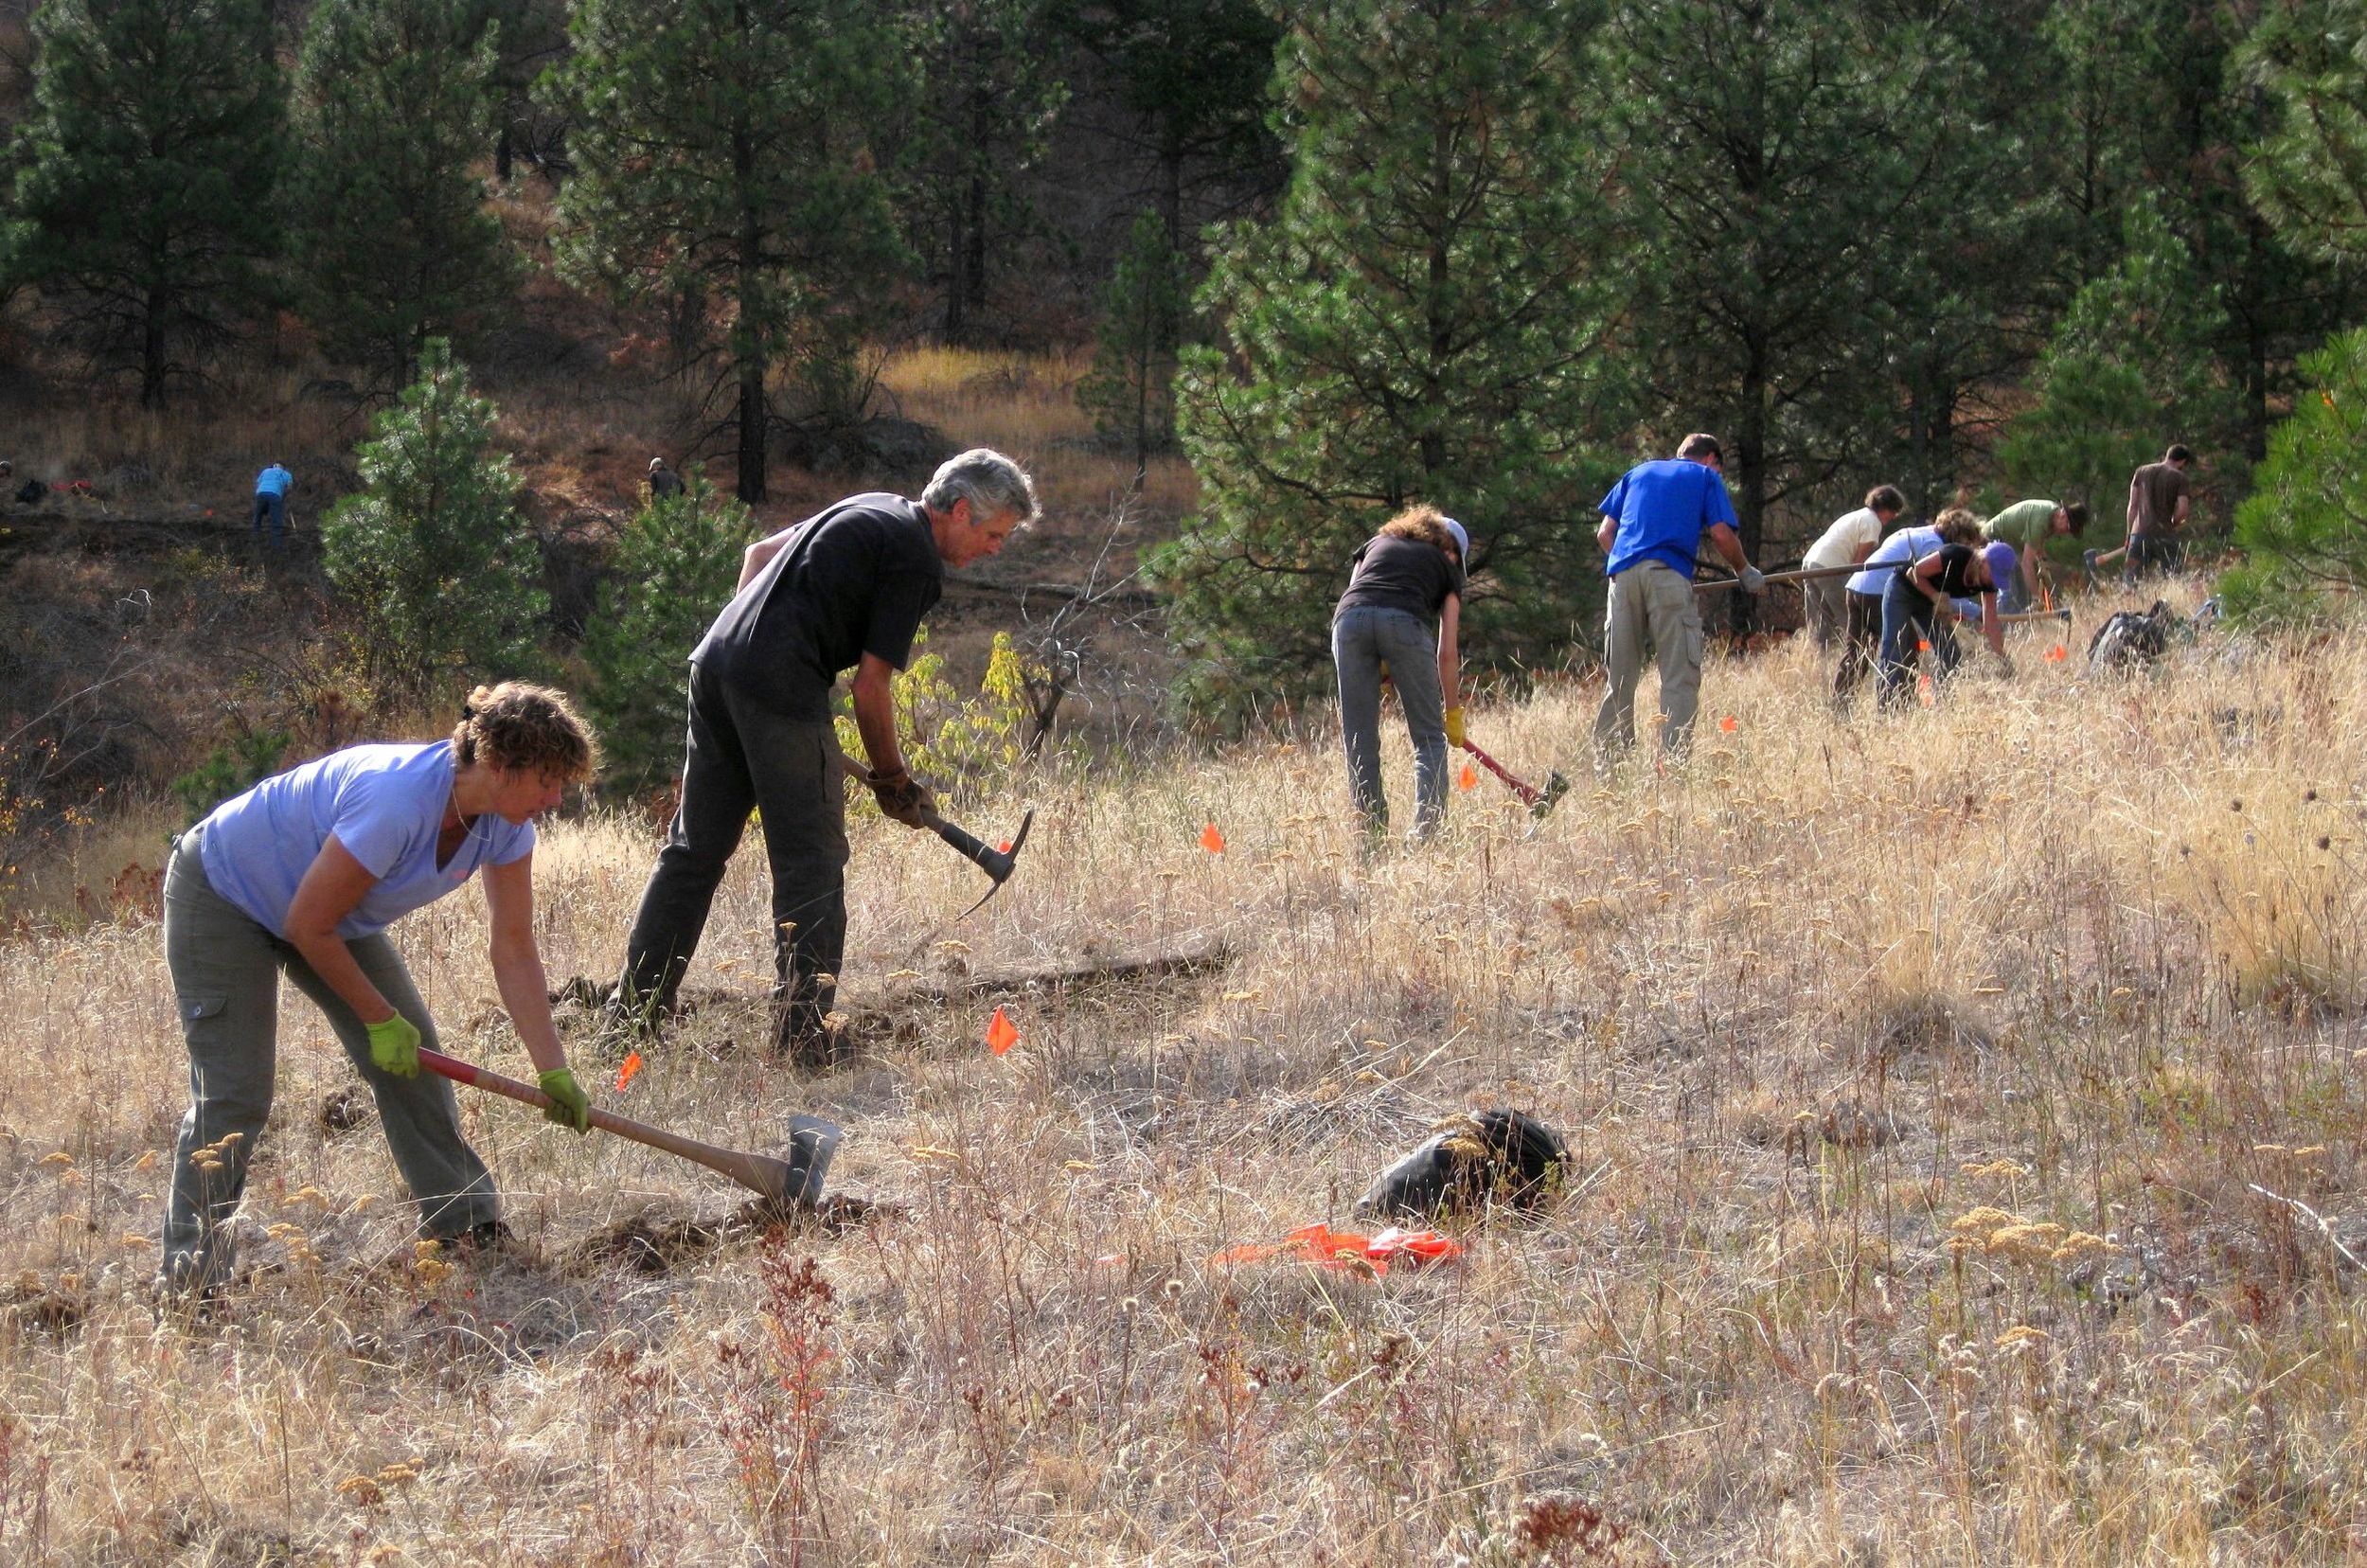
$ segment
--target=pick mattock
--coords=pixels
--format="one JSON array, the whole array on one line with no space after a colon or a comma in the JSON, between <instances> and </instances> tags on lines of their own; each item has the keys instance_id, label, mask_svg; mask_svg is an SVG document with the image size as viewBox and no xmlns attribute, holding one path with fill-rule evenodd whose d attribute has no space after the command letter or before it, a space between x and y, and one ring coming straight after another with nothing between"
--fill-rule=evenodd
<instances>
[{"instance_id":1,"label":"pick mattock","mask_svg":"<svg viewBox=\"0 0 2367 1568\"><path fill-rule=\"evenodd\" d=\"M992 848L942 816L932 807L925 807L920 813L921 824L987 873L992 880L988 890L954 919L964 919L997 894L1010 876L1030 831L1035 809L1025 808L1020 826L1004 849ZM871 771L853 757L841 753L842 765L850 775L868 787L872 781Z\"/></svg>"},{"instance_id":2,"label":"pick mattock","mask_svg":"<svg viewBox=\"0 0 2367 1568\"><path fill-rule=\"evenodd\" d=\"M791 1117L791 1156L787 1160L721 1148L596 1108L590 1113L593 1127L708 1167L759 1194L776 1205L816 1205L822 1196L824 1177L843 1133L841 1128L822 1118L801 1114ZM420 1065L438 1076L540 1108L548 1108L554 1102L538 1088L423 1046L418 1053Z\"/></svg>"},{"instance_id":3,"label":"pick mattock","mask_svg":"<svg viewBox=\"0 0 2367 1568\"><path fill-rule=\"evenodd\" d=\"M1463 748L1522 798L1533 816L1541 819L1570 789L1570 781L1559 771L1550 771L1545 787L1540 790L1513 775L1480 747L1467 739Z\"/></svg>"}]
</instances>

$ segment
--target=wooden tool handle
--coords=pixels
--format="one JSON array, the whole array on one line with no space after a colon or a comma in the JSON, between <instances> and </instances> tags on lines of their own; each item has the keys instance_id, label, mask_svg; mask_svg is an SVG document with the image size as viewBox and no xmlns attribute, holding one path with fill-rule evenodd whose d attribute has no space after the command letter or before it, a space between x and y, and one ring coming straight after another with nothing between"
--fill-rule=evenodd
<instances>
[{"instance_id":1,"label":"wooden tool handle","mask_svg":"<svg viewBox=\"0 0 2367 1568\"><path fill-rule=\"evenodd\" d=\"M596 1128L703 1166L770 1198L780 1199L784 1194L789 1168L785 1163L762 1156L722 1149L596 1108L591 1112L591 1124ZM422 1046L418 1053L420 1065L436 1075L541 1109L548 1109L555 1101L537 1087Z\"/></svg>"}]
</instances>

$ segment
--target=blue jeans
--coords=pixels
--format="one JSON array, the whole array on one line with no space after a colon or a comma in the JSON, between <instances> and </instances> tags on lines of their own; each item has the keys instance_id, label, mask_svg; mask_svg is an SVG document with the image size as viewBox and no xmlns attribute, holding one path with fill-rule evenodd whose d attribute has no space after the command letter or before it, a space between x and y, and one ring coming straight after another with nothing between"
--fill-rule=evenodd
<instances>
[{"instance_id":1,"label":"blue jeans","mask_svg":"<svg viewBox=\"0 0 2367 1568\"><path fill-rule=\"evenodd\" d=\"M257 491L250 530L259 537L267 518L270 526L270 545L276 549L283 547L286 515L284 494L271 491Z\"/></svg>"},{"instance_id":2,"label":"blue jeans","mask_svg":"<svg viewBox=\"0 0 2367 1568\"><path fill-rule=\"evenodd\" d=\"M1881 630L1878 665L1879 704L1887 706L1903 700L1909 686L1909 658L1918 652L1915 642L1933 645L1936 653L1935 612L1937 607L1931 598L1910 583L1904 574L1895 575L1885 589L1882 600ZM1931 668L1940 663L1934 656Z\"/></svg>"},{"instance_id":3,"label":"blue jeans","mask_svg":"<svg viewBox=\"0 0 2367 1568\"><path fill-rule=\"evenodd\" d=\"M1351 795L1369 830L1385 830L1388 811L1382 789L1379 746L1379 686L1381 662L1386 661L1405 715L1415 761L1416 813L1413 835L1420 839L1434 832L1443 816L1447 780L1447 745L1435 636L1418 618L1405 611L1358 606L1343 612L1333 623L1332 637Z\"/></svg>"}]
</instances>

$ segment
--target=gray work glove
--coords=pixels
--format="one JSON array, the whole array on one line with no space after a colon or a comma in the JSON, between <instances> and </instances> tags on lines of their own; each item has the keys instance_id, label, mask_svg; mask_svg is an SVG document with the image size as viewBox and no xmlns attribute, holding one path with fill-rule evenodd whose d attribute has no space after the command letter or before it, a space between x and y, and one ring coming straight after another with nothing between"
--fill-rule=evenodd
<instances>
[{"instance_id":1,"label":"gray work glove","mask_svg":"<svg viewBox=\"0 0 2367 1568\"><path fill-rule=\"evenodd\" d=\"M1764 574L1753 565L1746 564L1737 575L1742 590L1756 597L1764 593L1766 582Z\"/></svg>"}]
</instances>

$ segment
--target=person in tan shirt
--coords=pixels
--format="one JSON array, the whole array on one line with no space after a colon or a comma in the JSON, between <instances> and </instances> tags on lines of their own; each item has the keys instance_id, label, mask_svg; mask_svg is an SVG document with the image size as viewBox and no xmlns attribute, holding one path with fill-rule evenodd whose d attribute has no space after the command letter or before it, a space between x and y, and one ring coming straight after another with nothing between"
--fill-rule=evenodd
<instances>
[{"instance_id":1,"label":"person in tan shirt","mask_svg":"<svg viewBox=\"0 0 2367 1568\"><path fill-rule=\"evenodd\" d=\"M2128 534L2126 571L2132 578L2145 573L2179 571L2184 566L2184 527L2190 511L2189 485L2186 472L2195 456L2184 444L2172 444L2160 462L2140 467L2132 474L2127 514Z\"/></svg>"}]
</instances>

